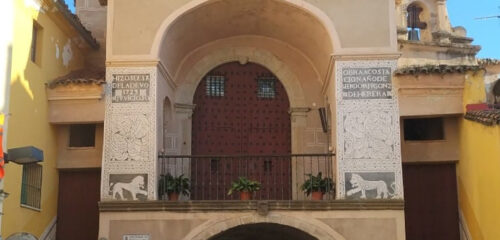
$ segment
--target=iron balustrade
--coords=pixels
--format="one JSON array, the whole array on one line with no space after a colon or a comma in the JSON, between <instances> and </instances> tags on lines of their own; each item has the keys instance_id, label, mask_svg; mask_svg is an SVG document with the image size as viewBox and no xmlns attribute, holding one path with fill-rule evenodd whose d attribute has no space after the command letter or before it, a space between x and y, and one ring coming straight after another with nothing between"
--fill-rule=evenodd
<instances>
[{"instance_id":1,"label":"iron balustrade","mask_svg":"<svg viewBox=\"0 0 500 240\"><path fill-rule=\"evenodd\" d=\"M305 200L312 199L300 187L310 178L309 174L316 176L321 172L323 178L335 179L333 169L334 154L304 154L280 155L208 156L178 155L167 155L159 153L159 176L169 175L175 177L183 176L189 178L189 195L182 195L180 200L238 200L240 197L238 193L228 194L232 182L241 177L260 182L262 188L251 196L253 200ZM167 200L168 181L176 181L171 178L165 178L163 184L159 184L160 192L166 192L159 199ZM334 190L335 185L328 185L322 200L334 200Z\"/></svg>"}]
</instances>

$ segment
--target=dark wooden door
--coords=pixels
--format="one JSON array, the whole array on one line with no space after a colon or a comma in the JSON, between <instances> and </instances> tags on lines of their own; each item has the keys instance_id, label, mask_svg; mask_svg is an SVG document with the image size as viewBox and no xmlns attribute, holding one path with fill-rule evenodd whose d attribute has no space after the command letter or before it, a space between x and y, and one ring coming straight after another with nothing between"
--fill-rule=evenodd
<instances>
[{"instance_id":1,"label":"dark wooden door","mask_svg":"<svg viewBox=\"0 0 500 240\"><path fill-rule=\"evenodd\" d=\"M97 239L99 226L99 217L98 202L100 198L100 168L93 170L65 171L59 171L59 190L58 203L57 220L56 239L61 240L65 240L69 239L76 240L82 240Z\"/></svg>"},{"instance_id":2,"label":"dark wooden door","mask_svg":"<svg viewBox=\"0 0 500 240\"><path fill-rule=\"evenodd\" d=\"M403 165L405 208L406 236L406 240L459 240L459 222L455 163L449 163L447 164L417 164L419 165L407 164Z\"/></svg>"},{"instance_id":3,"label":"dark wooden door","mask_svg":"<svg viewBox=\"0 0 500 240\"><path fill-rule=\"evenodd\" d=\"M225 156L272 155L280 155L291 154L291 128L288 97L282 84L270 71L260 65L249 63L244 65L234 62L222 65L214 69L204 77L197 88L194 98L195 108L192 121L192 155ZM250 179L260 181L263 185L263 189L256 194L258 199L287 199L291 198L290 167L290 158L215 157L210 159L206 158L193 159L192 166L192 178L193 186L192 199L228 199L226 194L231 182L239 176L244 176Z\"/></svg>"}]
</instances>

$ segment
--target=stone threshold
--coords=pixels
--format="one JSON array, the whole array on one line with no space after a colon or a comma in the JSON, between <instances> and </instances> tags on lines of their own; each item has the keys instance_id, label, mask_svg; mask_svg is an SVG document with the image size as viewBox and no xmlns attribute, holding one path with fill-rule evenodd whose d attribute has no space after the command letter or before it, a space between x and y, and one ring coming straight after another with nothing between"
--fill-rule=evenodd
<instances>
[{"instance_id":1,"label":"stone threshold","mask_svg":"<svg viewBox=\"0 0 500 240\"><path fill-rule=\"evenodd\" d=\"M322 201L301 201L279 200L263 200L241 201L228 200L224 201L217 200L215 201L180 201L176 202L164 201L105 201L99 202L99 208L100 212L154 212L161 211L184 212L228 211L258 210L264 208L270 211L276 210L309 211L342 210L404 210L404 200L376 200L362 201L344 200Z\"/></svg>"}]
</instances>

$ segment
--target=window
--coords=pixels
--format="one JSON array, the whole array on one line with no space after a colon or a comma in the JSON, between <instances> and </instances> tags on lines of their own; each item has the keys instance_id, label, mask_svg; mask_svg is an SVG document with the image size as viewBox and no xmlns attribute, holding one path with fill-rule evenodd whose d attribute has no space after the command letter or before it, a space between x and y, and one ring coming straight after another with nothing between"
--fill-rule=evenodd
<instances>
[{"instance_id":1,"label":"window","mask_svg":"<svg viewBox=\"0 0 500 240\"><path fill-rule=\"evenodd\" d=\"M42 175L42 166L33 162L32 164L27 164L23 165L22 181L21 192L21 205L30 208L41 209L41 197Z\"/></svg>"},{"instance_id":2,"label":"window","mask_svg":"<svg viewBox=\"0 0 500 240\"><path fill-rule=\"evenodd\" d=\"M69 142L69 147L77 147L75 148L84 147L94 147L95 145L95 135L96 125L94 124L77 124L73 125L70 125Z\"/></svg>"},{"instance_id":3,"label":"window","mask_svg":"<svg viewBox=\"0 0 500 240\"><path fill-rule=\"evenodd\" d=\"M225 78L224 76L207 76L206 79L206 90L207 96L213 96L220 97L224 96Z\"/></svg>"},{"instance_id":4,"label":"window","mask_svg":"<svg viewBox=\"0 0 500 240\"><path fill-rule=\"evenodd\" d=\"M426 28L427 26L428 25L420 20L420 16L423 10L424 9L416 4L411 4L407 9L407 16L408 36L408 40L410 40L419 41L420 39L421 34L421 30Z\"/></svg>"},{"instance_id":5,"label":"window","mask_svg":"<svg viewBox=\"0 0 500 240\"><path fill-rule=\"evenodd\" d=\"M418 118L414 119L404 119L404 140L414 141L437 140L444 140L444 123L443 118Z\"/></svg>"},{"instance_id":6,"label":"window","mask_svg":"<svg viewBox=\"0 0 500 240\"><path fill-rule=\"evenodd\" d=\"M259 98L274 98L276 95L275 84L275 80L277 80L273 77L260 77L257 79L258 83L258 94L257 94Z\"/></svg>"},{"instance_id":7,"label":"window","mask_svg":"<svg viewBox=\"0 0 500 240\"><path fill-rule=\"evenodd\" d=\"M32 34L32 38L30 54L30 60L35 63L40 64L41 57L40 50L41 43L42 37L42 28L37 22L33 22Z\"/></svg>"}]
</instances>

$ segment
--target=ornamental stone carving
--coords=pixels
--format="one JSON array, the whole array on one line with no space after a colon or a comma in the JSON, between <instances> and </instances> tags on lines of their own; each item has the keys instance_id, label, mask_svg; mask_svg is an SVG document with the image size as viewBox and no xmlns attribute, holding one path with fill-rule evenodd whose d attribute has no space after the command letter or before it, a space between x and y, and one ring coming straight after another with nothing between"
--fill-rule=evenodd
<instances>
[{"instance_id":1,"label":"ornamental stone carving","mask_svg":"<svg viewBox=\"0 0 500 240\"><path fill-rule=\"evenodd\" d=\"M151 200L155 198L156 174L156 159L158 150L157 131L158 126L156 90L157 82L157 67L125 68L107 68L106 108L104 130L104 143L101 182L101 200Z\"/></svg>"},{"instance_id":2,"label":"ornamental stone carving","mask_svg":"<svg viewBox=\"0 0 500 240\"><path fill-rule=\"evenodd\" d=\"M399 110L397 102L397 96L392 88L392 73L396 67L396 61L336 61L335 65L336 71L337 151L337 198L343 199L348 198L387 198L402 199L403 195L399 114Z\"/></svg>"}]
</instances>

